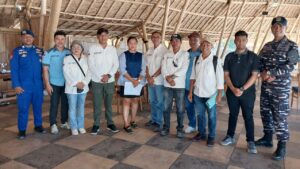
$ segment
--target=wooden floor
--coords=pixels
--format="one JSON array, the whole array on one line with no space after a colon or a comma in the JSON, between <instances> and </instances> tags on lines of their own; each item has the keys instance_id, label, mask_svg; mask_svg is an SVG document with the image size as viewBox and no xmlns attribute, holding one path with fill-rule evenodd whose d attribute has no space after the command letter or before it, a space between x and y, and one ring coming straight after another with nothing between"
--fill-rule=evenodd
<instances>
[{"instance_id":1,"label":"wooden floor","mask_svg":"<svg viewBox=\"0 0 300 169\"><path fill-rule=\"evenodd\" d=\"M171 134L169 137L162 137L158 134L145 127L144 123L148 121L149 113L149 105L144 102L144 111L138 113L138 117L137 121L139 128L134 130L134 134L129 135L122 130L118 134L113 134L106 130L104 117L101 118L101 134L94 136L87 134L76 136L71 136L69 131L61 129L59 135L53 135L49 133L48 113L49 107L49 99L46 95L43 108L44 126L47 130L48 134L38 134L33 132L33 118L31 113L27 131L29 133L27 138L23 141L16 139L17 133L17 108L15 103L4 107L0 107L0 169L38 168L45 169L52 168L71 169L75 168L82 169L100 169L104 168L125 169L148 168L153 169L207 169L211 168L234 169L244 168L261 169L278 169L282 168L293 169L299 168L300 164L300 113L293 108L291 115L289 117L289 127L291 134L291 138L287 150L287 156L284 161L278 162L271 160L271 155L275 149L258 148L258 155L251 155L246 152L246 148L245 131L242 118L240 115L236 131L237 145L225 147L218 144L226 134L228 117L228 110L225 98L222 102L222 106L218 107L217 134L217 144L212 148L208 148L204 142L192 142L190 138L195 134L186 135L186 139L179 139L175 137L176 118L175 113L172 113ZM262 125L259 113L259 92L257 95L254 118L255 122L255 135L257 139L262 136ZM93 123L92 102L89 96L86 104L85 125L89 132ZM114 113L114 121L120 130L123 126L122 117L119 113ZM187 119L185 116L185 124L187 124ZM116 111L116 105L114 105L114 111Z\"/></svg>"}]
</instances>

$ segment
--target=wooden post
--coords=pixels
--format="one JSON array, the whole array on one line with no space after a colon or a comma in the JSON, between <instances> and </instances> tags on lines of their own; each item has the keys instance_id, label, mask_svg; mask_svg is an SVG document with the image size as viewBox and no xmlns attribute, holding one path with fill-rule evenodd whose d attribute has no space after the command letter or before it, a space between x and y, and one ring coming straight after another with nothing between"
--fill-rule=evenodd
<instances>
[{"instance_id":1,"label":"wooden post","mask_svg":"<svg viewBox=\"0 0 300 169\"><path fill-rule=\"evenodd\" d=\"M260 46L258 52L262 49L263 45L264 45L269 33L270 33L271 29L272 28L268 28L267 32L266 33ZM285 0L281 0L281 1L278 7L276 12L275 17L278 15L281 5L284 1Z\"/></svg>"},{"instance_id":2,"label":"wooden post","mask_svg":"<svg viewBox=\"0 0 300 169\"><path fill-rule=\"evenodd\" d=\"M182 10L180 14L180 16L176 25L174 33L176 33L174 34L178 33L179 30L183 19L184 17L185 12L187 7L189 3L189 0L185 0L185 2L183 6Z\"/></svg>"},{"instance_id":3,"label":"wooden post","mask_svg":"<svg viewBox=\"0 0 300 169\"><path fill-rule=\"evenodd\" d=\"M168 19L169 9L170 4L170 0L166 0L165 7L164 18L162 28L162 40L164 43L165 39L165 34L167 26Z\"/></svg>"},{"instance_id":4,"label":"wooden post","mask_svg":"<svg viewBox=\"0 0 300 169\"><path fill-rule=\"evenodd\" d=\"M267 12L263 12L262 15L263 15L259 28L255 41L253 48L254 53L256 50L257 43L259 38L259 36L261 32L262 26L264 22L265 18L267 14Z\"/></svg>"},{"instance_id":5,"label":"wooden post","mask_svg":"<svg viewBox=\"0 0 300 169\"><path fill-rule=\"evenodd\" d=\"M148 51L149 47L148 38L145 24L144 22L142 25L143 39L143 41L145 45L146 51Z\"/></svg>"},{"instance_id":6,"label":"wooden post","mask_svg":"<svg viewBox=\"0 0 300 169\"><path fill-rule=\"evenodd\" d=\"M44 31L44 24L46 12L47 0L41 0L41 9L40 16L39 31L39 37L38 35L39 43L39 47L43 47Z\"/></svg>"},{"instance_id":7,"label":"wooden post","mask_svg":"<svg viewBox=\"0 0 300 169\"><path fill-rule=\"evenodd\" d=\"M59 20L60 10L61 10L62 0L54 0L56 1L52 1L51 12L50 10L50 15L47 26L47 29L44 40L44 45L45 49L47 49L54 45L52 37L57 29L58 24Z\"/></svg>"},{"instance_id":8,"label":"wooden post","mask_svg":"<svg viewBox=\"0 0 300 169\"><path fill-rule=\"evenodd\" d=\"M223 27L220 37L217 50L217 56L220 57L219 55L221 47L221 45L224 33L225 32L228 19L229 13L230 13L231 3L232 3L231 0L229 0L228 3L227 8L228 8L226 12L225 19L223 26Z\"/></svg>"}]
</instances>

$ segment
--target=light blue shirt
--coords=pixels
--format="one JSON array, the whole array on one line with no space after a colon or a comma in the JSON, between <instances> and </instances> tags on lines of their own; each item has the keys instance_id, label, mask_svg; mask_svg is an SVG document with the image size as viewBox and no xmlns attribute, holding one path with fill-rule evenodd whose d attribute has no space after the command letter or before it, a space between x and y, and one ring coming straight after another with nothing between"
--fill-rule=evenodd
<instances>
[{"instance_id":1,"label":"light blue shirt","mask_svg":"<svg viewBox=\"0 0 300 169\"><path fill-rule=\"evenodd\" d=\"M189 54L189 65L186 75L185 86L185 90L188 90L189 92L190 86L190 78L192 70L193 64L195 58L200 56L201 52L199 48L197 51L193 51L190 49L188 50Z\"/></svg>"},{"instance_id":2,"label":"light blue shirt","mask_svg":"<svg viewBox=\"0 0 300 169\"><path fill-rule=\"evenodd\" d=\"M49 68L49 80L51 84L58 86L64 86L65 82L65 79L63 73L63 63L64 57L70 55L71 53L69 49L65 48L64 49L63 51L59 51L56 47L49 49L45 54L45 55L43 58L42 62L44 66L48 66Z\"/></svg>"}]
</instances>

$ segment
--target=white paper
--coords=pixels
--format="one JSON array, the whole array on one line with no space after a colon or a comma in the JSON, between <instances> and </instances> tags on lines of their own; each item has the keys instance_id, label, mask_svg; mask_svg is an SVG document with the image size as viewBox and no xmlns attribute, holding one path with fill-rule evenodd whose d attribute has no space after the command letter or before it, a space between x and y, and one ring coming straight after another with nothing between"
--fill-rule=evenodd
<instances>
[{"instance_id":1,"label":"white paper","mask_svg":"<svg viewBox=\"0 0 300 169\"><path fill-rule=\"evenodd\" d=\"M143 85L139 84L138 86L134 87L132 83L133 82L125 82L124 91L124 95L130 95L139 96L141 92L142 88L143 90Z\"/></svg>"}]
</instances>

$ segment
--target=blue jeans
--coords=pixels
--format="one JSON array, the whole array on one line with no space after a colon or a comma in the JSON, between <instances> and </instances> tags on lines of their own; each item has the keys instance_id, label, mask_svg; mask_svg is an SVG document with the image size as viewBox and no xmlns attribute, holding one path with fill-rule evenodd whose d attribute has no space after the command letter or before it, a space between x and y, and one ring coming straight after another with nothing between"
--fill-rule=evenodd
<instances>
[{"instance_id":1,"label":"blue jeans","mask_svg":"<svg viewBox=\"0 0 300 169\"><path fill-rule=\"evenodd\" d=\"M71 129L75 129L84 128L84 112L85 100L87 93L82 93L84 94L67 94L67 96L69 104L69 117L70 127Z\"/></svg>"},{"instance_id":2,"label":"blue jeans","mask_svg":"<svg viewBox=\"0 0 300 169\"><path fill-rule=\"evenodd\" d=\"M206 103L206 101L210 98L201 98L195 95L194 96L195 106L198 122L198 131L201 135L206 136L206 110L208 114L208 128L209 132L208 137L211 138L215 138L216 134L216 105L214 106L210 109L207 108Z\"/></svg>"},{"instance_id":3,"label":"blue jeans","mask_svg":"<svg viewBox=\"0 0 300 169\"><path fill-rule=\"evenodd\" d=\"M151 111L151 118L152 122L159 124L161 127L162 123L162 120L164 104L164 99L163 94L164 86L162 85L148 85L148 91L150 99Z\"/></svg>"},{"instance_id":4,"label":"blue jeans","mask_svg":"<svg viewBox=\"0 0 300 169\"><path fill-rule=\"evenodd\" d=\"M185 107L189 121L188 125L191 127L196 128L196 115L194 105L194 99L191 103L188 98L189 92L188 90L185 90Z\"/></svg>"},{"instance_id":5,"label":"blue jeans","mask_svg":"<svg viewBox=\"0 0 300 169\"><path fill-rule=\"evenodd\" d=\"M164 129L169 129L170 127L170 115L172 108L173 102L173 98L175 98L176 105L177 123L177 131L182 131L184 126L183 127L184 111L184 93L185 89L177 89L165 87L164 90L164 110L163 114L164 118Z\"/></svg>"}]
</instances>

